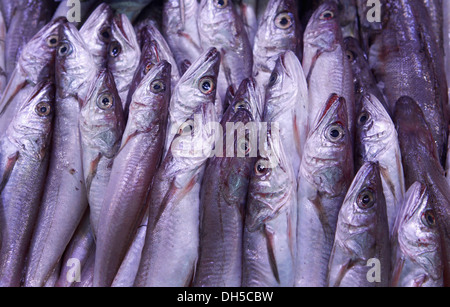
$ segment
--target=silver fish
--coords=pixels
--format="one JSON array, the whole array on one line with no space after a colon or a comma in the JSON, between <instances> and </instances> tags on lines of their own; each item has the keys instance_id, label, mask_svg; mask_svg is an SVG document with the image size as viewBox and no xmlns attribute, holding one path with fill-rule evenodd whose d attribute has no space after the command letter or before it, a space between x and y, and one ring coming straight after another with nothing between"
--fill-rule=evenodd
<instances>
[{"instance_id":1,"label":"silver fish","mask_svg":"<svg viewBox=\"0 0 450 307\"><path fill-rule=\"evenodd\" d=\"M56 70L56 88L55 118L49 172L37 222L34 231L33 237L28 255L28 265L25 280L25 286L42 286L52 273L83 216L88 204L82 166L80 136L78 125L81 105L85 101L90 84L96 74L96 66L88 49L76 28L71 23L67 23L62 26L59 36L60 44L57 51Z\"/></svg>"},{"instance_id":2,"label":"silver fish","mask_svg":"<svg viewBox=\"0 0 450 307\"><path fill-rule=\"evenodd\" d=\"M125 128L125 120L121 102L115 84L112 74L107 70L101 70L91 84L91 86L88 96L81 109L79 126L81 139L84 179L89 203L91 224L94 235L97 235L98 226L103 200L108 190L107 190L114 159L120 147L123 133Z\"/></svg>"},{"instance_id":3,"label":"silver fish","mask_svg":"<svg viewBox=\"0 0 450 307\"><path fill-rule=\"evenodd\" d=\"M230 85L237 89L243 80L252 76L253 61L252 50L249 40L242 21L231 1L227 0L223 1L215 0L202 0L199 5L198 18L198 29L202 46L204 50L214 47L220 51L221 55L221 68L218 80L218 95L223 102L228 87Z\"/></svg>"},{"instance_id":4,"label":"silver fish","mask_svg":"<svg viewBox=\"0 0 450 307\"><path fill-rule=\"evenodd\" d=\"M260 149L259 159L254 165L254 170L250 181L245 223L243 243L243 262L242 287L292 287L295 281L296 245L296 231L297 209L296 184L294 175L284 152L280 136L269 129L264 146L268 151L262 154Z\"/></svg>"},{"instance_id":5,"label":"silver fish","mask_svg":"<svg viewBox=\"0 0 450 307\"><path fill-rule=\"evenodd\" d=\"M389 286L390 270L390 240L385 201L378 163L367 162L361 168L354 179L341 208L338 219L334 244L329 263L328 286L337 287L385 287ZM376 280L368 278L371 269L370 260L379 260L379 272Z\"/></svg>"},{"instance_id":6,"label":"silver fish","mask_svg":"<svg viewBox=\"0 0 450 307\"><path fill-rule=\"evenodd\" d=\"M441 242L439 231L436 222L435 214L432 208L429 191L425 185L419 182L415 182L408 190L401 210L396 221L394 235L392 238L392 273L391 287L443 287L444 283Z\"/></svg>"},{"instance_id":7,"label":"silver fish","mask_svg":"<svg viewBox=\"0 0 450 307\"><path fill-rule=\"evenodd\" d=\"M353 147L349 132L346 105L345 99L334 94L329 99L317 118L309 133L299 173L298 200L297 245L296 280L296 286L321 287L326 286L327 270L334 239L339 211L348 189L353 179Z\"/></svg>"},{"instance_id":8,"label":"silver fish","mask_svg":"<svg viewBox=\"0 0 450 307\"><path fill-rule=\"evenodd\" d=\"M46 180L47 169L50 155L50 147L52 132L52 122L55 105L55 86L50 80L36 85L33 92L24 102L18 111L0 142L0 155L3 159L0 163L0 201L2 236L0 254L0 287L16 287L20 286L24 267L26 254L31 238Z\"/></svg>"},{"instance_id":9,"label":"silver fish","mask_svg":"<svg viewBox=\"0 0 450 307\"><path fill-rule=\"evenodd\" d=\"M199 251L199 225L200 203L200 189L206 161L211 155L215 139L210 123L218 121L213 101L204 100L179 128L179 132L172 141L171 146L155 177L149 199L149 218L145 243L135 286L142 287L162 286L175 287L187 286L192 282ZM211 95L215 96L215 89Z\"/></svg>"},{"instance_id":10,"label":"silver fish","mask_svg":"<svg viewBox=\"0 0 450 307\"><path fill-rule=\"evenodd\" d=\"M110 192L105 195L100 213L99 224L97 234L97 245L95 261L94 286L99 287L110 286L120 266L133 239L140 221L145 212L146 200L154 176L160 163L164 142L165 131L167 124L167 111L171 92L170 83L171 65L166 61L162 61L153 67L141 82L134 94L130 109L129 118L124 132L120 149L115 158L107 188Z\"/></svg>"},{"instance_id":11,"label":"silver fish","mask_svg":"<svg viewBox=\"0 0 450 307\"><path fill-rule=\"evenodd\" d=\"M6 26L5 21L1 13L0 16L0 98L3 94L3 90L5 89L7 81L6 68L5 46L6 34Z\"/></svg>"}]
</instances>

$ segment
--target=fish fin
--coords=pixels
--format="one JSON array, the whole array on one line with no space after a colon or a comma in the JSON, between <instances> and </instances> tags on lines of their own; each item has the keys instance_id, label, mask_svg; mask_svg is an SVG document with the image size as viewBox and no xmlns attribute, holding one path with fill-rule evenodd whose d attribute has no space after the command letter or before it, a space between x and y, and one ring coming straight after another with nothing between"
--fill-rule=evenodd
<instances>
[{"instance_id":1,"label":"fish fin","mask_svg":"<svg viewBox=\"0 0 450 307\"><path fill-rule=\"evenodd\" d=\"M2 179L0 183L0 194L2 193L8 181L11 174L18 159L20 155L18 151L16 152L8 158L4 172L2 176Z\"/></svg>"},{"instance_id":2,"label":"fish fin","mask_svg":"<svg viewBox=\"0 0 450 307\"><path fill-rule=\"evenodd\" d=\"M269 262L274 276L278 284L280 284L280 280L276 259L275 254L275 250L274 235L272 230L266 225L264 225L264 234L266 238L267 248L269 258Z\"/></svg>"},{"instance_id":3,"label":"fish fin","mask_svg":"<svg viewBox=\"0 0 450 307\"><path fill-rule=\"evenodd\" d=\"M86 186L87 192L89 195L92 182L97 173L98 165L102 157L102 155L100 152L95 159L91 161L88 175L86 179Z\"/></svg>"}]
</instances>

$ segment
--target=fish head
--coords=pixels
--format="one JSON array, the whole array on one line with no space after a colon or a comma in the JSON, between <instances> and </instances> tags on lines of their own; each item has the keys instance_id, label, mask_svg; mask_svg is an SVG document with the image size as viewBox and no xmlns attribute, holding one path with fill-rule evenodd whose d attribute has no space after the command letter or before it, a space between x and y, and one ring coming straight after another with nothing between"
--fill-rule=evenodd
<instances>
[{"instance_id":1,"label":"fish head","mask_svg":"<svg viewBox=\"0 0 450 307\"><path fill-rule=\"evenodd\" d=\"M349 183L353 177L353 154L351 137L348 127L348 116L345 99L335 94L331 95L321 112L319 112L311 131L306 142L301 171L307 180L319 191L331 197L345 194L348 188Z\"/></svg>"},{"instance_id":2,"label":"fish head","mask_svg":"<svg viewBox=\"0 0 450 307\"><path fill-rule=\"evenodd\" d=\"M368 58L360 46L358 40L353 37L347 37L344 39L344 43L346 55L352 66L352 69L355 76L361 75L363 73L370 70L367 69L369 64L368 63ZM358 91L361 85L355 85L359 87Z\"/></svg>"},{"instance_id":3,"label":"fish head","mask_svg":"<svg viewBox=\"0 0 450 307\"><path fill-rule=\"evenodd\" d=\"M415 263L424 269L431 278L435 280L442 278L443 270L441 255L441 241L438 226L436 222L435 213L432 207L430 195L427 186L419 182L415 182L407 192L405 198L403 206L397 217L394 228L394 232L398 241L398 247L404 256L408 257Z\"/></svg>"},{"instance_id":4,"label":"fish head","mask_svg":"<svg viewBox=\"0 0 450 307\"><path fill-rule=\"evenodd\" d=\"M61 90L56 92L63 98L69 96L73 96L78 97L84 101L86 97L88 88L90 87L84 85L91 82L97 73L97 68L88 47L84 41L76 27L70 23L66 23L60 28L59 39L60 43L57 49L56 58L56 78L58 86Z\"/></svg>"},{"instance_id":5,"label":"fish head","mask_svg":"<svg viewBox=\"0 0 450 307\"><path fill-rule=\"evenodd\" d=\"M53 70L56 51L60 41L59 33L62 25L67 22L64 18L57 18L46 25L25 45L18 61L18 68L27 78L27 79L35 84L40 80L47 78L53 75Z\"/></svg>"},{"instance_id":6,"label":"fish head","mask_svg":"<svg viewBox=\"0 0 450 307\"><path fill-rule=\"evenodd\" d=\"M111 27L114 14L110 6L106 3L102 3L93 11L80 30L82 36L90 50L98 67L106 67L106 62L108 47L112 38Z\"/></svg>"},{"instance_id":7,"label":"fish head","mask_svg":"<svg viewBox=\"0 0 450 307\"><path fill-rule=\"evenodd\" d=\"M81 108L80 129L84 131L83 136L83 142L87 142L93 145L92 148L98 148L107 158L113 158L120 144L125 125L124 115L121 100L116 88L114 78L109 70L104 69L99 72L91 84L86 100Z\"/></svg>"},{"instance_id":8,"label":"fish head","mask_svg":"<svg viewBox=\"0 0 450 307\"><path fill-rule=\"evenodd\" d=\"M315 52L328 52L336 49L342 39L342 34L339 23L338 8L336 2L332 1L326 1L315 10L305 30L304 37L304 43L310 45Z\"/></svg>"},{"instance_id":9,"label":"fish head","mask_svg":"<svg viewBox=\"0 0 450 307\"><path fill-rule=\"evenodd\" d=\"M342 231L337 232L337 240L360 259L369 260L375 253L375 249L383 243L389 236L389 232L387 220L386 205L380 173L380 168L378 163L367 162L360 169L354 179L352 184L349 189L340 211L338 222L338 226Z\"/></svg>"},{"instance_id":10,"label":"fish head","mask_svg":"<svg viewBox=\"0 0 450 307\"><path fill-rule=\"evenodd\" d=\"M238 110L243 109L248 111L257 122L262 118L260 107L262 105L261 96L257 88L256 82L254 78L247 78L242 81L236 93L235 93L230 105L225 112L224 119L231 117L236 114ZM229 90L233 88L231 87Z\"/></svg>"},{"instance_id":11,"label":"fish head","mask_svg":"<svg viewBox=\"0 0 450 307\"><path fill-rule=\"evenodd\" d=\"M199 25L207 26L209 29L198 29L202 31L208 30L212 30L208 27L217 28L222 24L230 22L230 16L234 14L235 16L234 6L232 0L201 0L199 4L198 11L198 17L202 21Z\"/></svg>"}]
</instances>

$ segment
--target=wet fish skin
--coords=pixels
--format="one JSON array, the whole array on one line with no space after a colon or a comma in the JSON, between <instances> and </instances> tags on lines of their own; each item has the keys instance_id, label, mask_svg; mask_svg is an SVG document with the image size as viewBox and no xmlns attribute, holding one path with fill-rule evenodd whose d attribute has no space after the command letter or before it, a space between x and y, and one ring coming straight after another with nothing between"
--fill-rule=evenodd
<instances>
[{"instance_id":1,"label":"wet fish skin","mask_svg":"<svg viewBox=\"0 0 450 307\"><path fill-rule=\"evenodd\" d=\"M104 3L102 3L90 14L88 19L83 24L80 30L80 34L81 34L93 57L98 69L103 69L107 67L108 61L108 57L109 45L112 38L111 28L113 20L114 13L110 6Z\"/></svg>"},{"instance_id":2,"label":"wet fish skin","mask_svg":"<svg viewBox=\"0 0 450 307\"><path fill-rule=\"evenodd\" d=\"M265 12L259 24L253 48L253 75L262 88L265 88L268 83L276 62L280 54L289 50L294 52L301 61L302 57L302 43L303 29L298 18L296 1L290 0L271 0L267 5Z\"/></svg>"},{"instance_id":3,"label":"wet fish skin","mask_svg":"<svg viewBox=\"0 0 450 307\"><path fill-rule=\"evenodd\" d=\"M436 40L439 47L444 53L444 11L445 13L443 3L446 0L422 0L425 9L430 17L432 29Z\"/></svg>"},{"instance_id":4,"label":"wet fish skin","mask_svg":"<svg viewBox=\"0 0 450 307\"><path fill-rule=\"evenodd\" d=\"M28 246L30 242L38 212L41 198L44 189L50 153L50 148L55 101L55 86L50 80L36 85L32 93L23 104L9 126L5 134L0 141L0 156L2 160L0 164L0 174L2 183L0 187L0 200L2 215L0 222L2 236L0 254L0 287L20 287Z\"/></svg>"},{"instance_id":5,"label":"wet fish skin","mask_svg":"<svg viewBox=\"0 0 450 307\"><path fill-rule=\"evenodd\" d=\"M89 204L91 225L94 236L97 236L98 224L104 197L108 193L107 189L112 168L112 165L121 145L122 137L126 124L120 98L111 72L107 70L101 70L91 84L88 96L81 109L79 123L82 152L83 172Z\"/></svg>"},{"instance_id":6,"label":"wet fish skin","mask_svg":"<svg viewBox=\"0 0 450 307\"><path fill-rule=\"evenodd\" d=\"M335 1L326 1L315 10L305 30L304 37L304 46L303 67L305 75L307 79L309 91L309 126L313 128L314 122L327 100L332 92L345 98L349 124L348 128L353 139L354 131L354 79L350 63L348 60L339 23L338 9Z\"/></svg>"},{"instance_id":7,"label":"wet fish skin","mask_svg":"<svg viewBox=\"0 0 450 307\"><path fill-rule=\"evenodd\" d=\"M433 208L427 186L419 182L414 182L407 192L404 203L396 221L394 235L392 238L392 274L391 287L444 287L443 275L442 250L439 229L435 224Z\"/></svg>"},{"instance_id":8,"label":"wet fish skin","mask_svg":"<svg viewBox=\"0 0 450 307\"><path fill-rule=\"evenodd\" d=\"M420 182L427 186L429 197L429 201L434 212L441 239L442 257L444 269L444 284L448 285L450 281L450 227L449 223L450 211L450 188L445 178L444 171L441 165L431 132L421 108L415 100L409 97L401 97L396 104L396 110L394 115L396 127L398 132L405 177L405 187L408 189L414 182Z\"/></svg>"},{"instance_id":9,"label":"wet fish skin","mask_svg":"<svg viewBox=\"0 0 450 307\"><path fill-rule=\"evenodd\" d=\"M243 80L252 76L253 62L252 48L245 30L243 22L230 1L224 2L224 6L216 6L214 1L210 0L202 0L199 5L198 12L198 28L201 44L204 50L214 47L218 49L221 53L221 69L219 73L218 90L218 95L223 102L227 88L231 85L237 89Z\"/></svg>"},{"instance_id":10,"label":"wet fish skin","mask_svg":"<svg viewBox=\"0 0 450 307\"><path fill-rule=\"evenodd\" d=\"M95 64L88 49L75 26L69 23L64 23L60 30L59 37L60 44L58 48L56 62L56 98L55 117L49 170L44 193L28 256L28 262L24 286L42 286L52 273L83 216L88 204L83 174L81 154L80 134L78 126L81 105L86 98L89 84L96 74Z\"/></svg>"},{"instance_id":11,"label":"wet fish skin","mask_svg":"<svg viewBox=\"0 0 450 307\"><path fill-rule=\"evenodd\" d=\"M108 68L113 74L118 92L122 102L123 108L125 111L128 92L129 91L134 74L139 64L141 52L134 29L129 19L125 15L121 14L114 17L111 29L112 39L108 49Z\"/></svg>"},{"instance_id":12,"label":"wet fish skin","mask_svg":"<svg viewBox=\"0 0 450 307\"><path fill-rule=\"evenodd\" d=\"M348 116L345 99L333 93L328 100L311 129L306 143L298 179L298 207L297 240L296 286L305 287L322 287L326 286L327 269L334 239L339 211L353 178L353 148L350 134L348 130Z\"/></svg>"},{"instance_id":13,"label":"wet fish skin","mask_svg":"<svg viewBox=\"0 0 450 307\"><path fill-rule=\"evenodd\" d=\"M162 21L162 32L175 57L179 69L181 70L181 65L184 60L194 63L203 51L200 40L197 22L198 2L195 0L169 0L164 2Z\"/></svg>"},{"instance_id":14,"label":"wet fish skin","mask_svg":"<svg viewBox=\"0 0 450 307\"><path fill-rule=\"evenodd\" d=\"M378 163L367 162L361 168L354 179L341 208L338 219L335 238L329 264L327 283L332 287L388 287L390 277L390 237L386 209L386 205L380 173L380 169ZM368 281L368 273L372 267L368 264L370 259L376 259L380 261L379 281L374 282Z\"/></svg>"},{"instance_id":15,"label":"wet fish skin","mask_svg":"<svg viewBox=\"0 0 450 307\"><path fill-rule=\"evenodd\" d=\"M0 98L3 94L3 91L6 86L7 81L6 68L5 50L6 32L6 26L5 21L1 13L0 16Z\"/></svg>"},{"instance_id":16,"label":"wet fish skin","mask_svg":"<svg viewBox=\"0 0 450 307\"><path fill-rule=\"evenodd\" d=\"M380 170L387 210L389 229L392 230L399 210L402 205L405 192L405 184L401 150L395 125L388 113L384 108L380 101L373 95L369 94L364 94L358 104L357 113L355 147L355 168L358 169L367 161L374 162L378 162Z\"/></svg>"},{"instance_id":17,"label":"wet fish skin","mask_svg":"<svg viewBox=\"0 0 450 307\"><path fill-rule=\"evenodd\" d=\"M256 127L251 111L250 103L243 105L242 103L251 99L255 89L254 84L247 78L248 82L244 80L237 92L234 100L226 112L221 122L223 133L223 147L216 145L221 151L219 155L216 149L215 155L208 160L203 179L200 195L200 233L199 254L193 283L193 287L237 287L241 286L242 264L242 237L248 186L255 160L257 149L251 147L256 145L256 139L252 139L251 135L246 135L245 130L237 130L236 135L226 128L230 124L253 127L253 131L248 133L255 133ZM245 146L244 151L238 146ZM232 133L232 137L226 136ZM252 150L256 154L252 156ZM256 138L256 134L252 137Z\"/></svg>"},{"instance_id":18,"label":"wet fish skin","mask_svg":"<svg viewBox=\"0 0 450 307\"><path fill-rule=\"evenodd\" d=\"M162 61L153 67L149 73L145 76L135 93L130 108L129 118L123 135L121 147L114 161L107 190L112 192L105 195L101 209L97 237L97 245L95 261L94 286L100 287L110 286L133 239L140 221L145 212L147 195L151 186L153 178L160 163L164 141L165 131L167 124L167 110L171 92L170 85L171 65L166 61Z\"/></svg>"},{"instance_id":19,"label":"wet fish skin","mask_svg":"<svg viewBox=\"0 0 450 307\"><path fill-rule=\"evenodd\" d=\"M279 135L274 134L272 128L267 131L267 137L264 141L267 152L260 152L251 177L249 188L243 240L243 260L242 287L293 287L295 280L296 240L295 230L297 217L296 183L294 175L286 158Z\"/></svg>"}]
</instances>

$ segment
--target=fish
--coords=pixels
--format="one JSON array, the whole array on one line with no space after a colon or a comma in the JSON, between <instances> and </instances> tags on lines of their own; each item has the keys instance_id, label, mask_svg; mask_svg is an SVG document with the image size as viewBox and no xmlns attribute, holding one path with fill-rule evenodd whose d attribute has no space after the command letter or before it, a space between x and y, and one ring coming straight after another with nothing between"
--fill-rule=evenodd
<instances>
[{"instance_id":1,"label":"fish","mask_svg":"<svg viewBox=\"0 0 450 307\"><path fill-rule=\"evenodd\" d=\"M254 41L258 27L258 22L256 14L257 8L257 4L258 0L241 0L235 3L238 14L242 17L249 41L251 46L254 46Z\"/></svg>"},{"instance_id":2,"label":"fish","mask_svg":"<svg viewBox=\"0 0 450 307\"><path fill-rule=\"evenodd\" d=\"M248 83L244 80L241 84L232 103L221 120L221 125L223 133L223 140L221 144L216 144L215 153L207 162L200 193L200 231L199 254L193 282L193 287L237 287L241 286L242 264L242 235L243 231L248 187L257 152L257 126L251 111L250 103L245 102L255 89L250 79Z\"/></svg>"},{"instance_id":3,"label":"fish","mask_svg":"<svg viewBox=\"0 0 450 307\"><path fill-rule=\"evenodd\" d=\"M100 71L92 82L87 98L81 108L79 123L82 153L83 171L90 211L90 219L93 233L96 238L98 227L104 197L108 192L108 185L112 169L112 165L121 145L122 138L125 128L126 123L119 94L118 94L112 74L109 70L105 69Z\"/></svg>"},{"instance_id":4,"label":"fish","mask_svg":"<svg viewBox=\"0 0 450 307\"><path fill-rule=\"evenodd\" d=\"M431 28L438 45L440 49L444 52L444 9L443 3L446 1L440 0L422 0L423 5L431 20Z\"/></svg>"},{"instance_id":5,"label":"fish","mask_svg":"<svg viewBox=\"0 0 450 307\"><path fill-rule=\"evenodd\" d=\"M243 245L242 287L292 287L295 281L296 241L297 198L295 177L284 152L283 145L276 129L270 127L266 132L264 128L260 133L264 133L262 140L263 144L259 143L259 154L252 173L248 190L248 196L244 226Z\"/></svg>"},{"instance_id":6,"label":"fish","mask_svg":"<svg viewBox=\"0 0 450 307\"><path fill-rule=\"evenodd\" d=\"M339 14L340 26L344 37L350 37L359 38L359 26L358 15L357 0L334 0L338 6Z\"/></svg>"},{"instance_id":7,"label":"fish","mask_svg":"<svg viewBox=\"0 0 450 307\"><path fill-rule=\"evenodd\" d=\"M374 3L370 3L366 0L356 0L357 9L359 24L359 38L357 37L355 38L360 40L361 47L366 54L369 54L370 47L373 42L383 29L383 22L388 16L390 9L387 4L387 0L379 0L379 2Z\"/></svg>"},{"instance_id":8,"label":"fish","mask_svg":"<svg viewBox=\"0 0 450 307\"><path fill-rule=\"evenodd\" d=\"M405 183L401 150L395 125L387 111L375 95L370 94L366 94L361 97L361 101L358 104L357 111L355 147L355 168L358 169L366 162L378 162L381 174L381 177L387 210L387 214L389 229L392 230L399 210L402 205L405 192Z\"/></svg>"},{"instance_id":9,"label":"fish","mask_svg":"<svg viewBox=\"0 0 450 307\"><path fill-rule=\"evenodd\" d=\"M5 46L6 40L6 26L5 21L1 13L0 16L0 98L3 94L3 91L6 86L7 81L6 68Z\"/></svg>"},{"instance_id":10,"label":"fish","mask_svg":"<svg viewBox=\"0 0 450 307\"><path fill-rule=\"evenodd\" d=\"M109 182L106 191L111 191L105 195L101 209L97 234L94 276L94 287L110 287L123 259L133 239L146 208L146 199L162 157L162 152L167 124L168 108L171 91L170 85L171 65L166 61L161 61L154 66L144 78L134 94L130 109L129 118L122 139L119 151L114 159Z\"/></svg>"},{"instance_id":11,"label":"fish","mask_svg":"<svg viewBox=\"0 0 450 307\"><path fill-rule=\"evenodd\" d=\"M213 100L203 100L179 128L164 159L155 176L153 184L148 201L149 215L146 237L139 268L134 285L136 287L180 287L190 285L194 277L195 267L199 256L200 190L207 159L211 156L218 131L210 124L218 122ZM215 97L215 88L211 95ZM215 83L217 79L210 80Z\"/></svg>"},{"instance_id":12,"label":"fish","mask_svg":"<svg viewBox=\"0 0 450 307\"><path fill-rule=\"evenodd\" d=\"M93 57L97 67L99 70L107 67L108 63L108 54L110 43L112 39L112 34L111 29L114 13L110 6L104 3L102 3L92 12L84 23L80 30L80 34L81 34Z\"/></svg>"},{"instance_id":13,"label":"fish","mask_svg":"<svg viewBox=\"0 0 450 307\"><path fill-rule=\"evenodd\" d=\"M339 211L354 177L353 147L349 130L349 124L345 98L332 93L310 130L303 155L298 178L298 188L297 252L295 286L300 287L326 287L328 264L333 246Z\"/></svg>"},{"instance_id":14,"label":"fish","mask_svg":"<svg viewBox=\"0 0 450 307\"><path fill-rule=\"evenodd\" d=\"M49 0L30 0L25 2L21 2L16 8L9 24L7 30L5 50L6 58L6 72L9 80L15 68L19 57L24 47L33 36L50 21L56 8L56 4L55 1Z\"/></svg>"},{"instance_id":15,"label":"fish","mask_svg":"<svg viewBox=\"0 0 450 307\"><path fill-rule=\"evenodd\" d=\"M52 21L45 26L25 45L17 63L16 67L5 88L2 96L0 100L0 136L4 133L17 111L23 102L32 92L35 85L42 81L54 78L54 73L53 68L55 64L55 56L59 41L58 35L59 29L65 20L61 18Z\"/></svg>"},{"instance_id":16,"label":"fish","mask_svg":"<svg viewBox=\"0 0 450 307\"><path fill-rule=\"evenodd\" d=\"M329 287L388 287L390 278L390 264L391 260L390 249L390 236L385 201L379 167L378 163L367 162L360 169L354 179L340 210L337 225L334 243L329 262L327 283ZM372 268L370 264L375 258L378 262L380 270L376 280L369 278Z\"/></svg>"},{"instance_id":17,"label":"fish","mask_svg":"<svg viewBox=\"0 0 450 307\"><path fill-rule=\"evenodd\" d=\"M121 14L114 16L111 28L112 39L108 47L107 66L112 73L122 102L122 106L125 111L126 108L125 104L126 104L128 92L129 91L134 74L139 64L141 52L134 29L130 21L126 15Z\"/></svg>"},{"instance_id":18,"label":"fish","mask_svg":"<svg viewBox=\"0 0 450 307\"><path fill-rule=\"evenodd\" d=\"M416 181L408 190L401 211L398 216L395 225L395 231L392 240L392 274L390 287L444 287L444 273L442 260L442 251L440 235L435 214L431 202L430 192L426 185Z\"/></svg>"},{"instance_id":19,"label":"fish","mask_svg":"<svg viewBox=\"0 0 450 307\"><path fill-rule=\"evenodd\" d=\"M348 116L350 134L353 140L354 130L354 79L350 63L347 58L341 30L339 23L339 18L337 4L333 1L326 1L315 10L305 30L304 37L304 54L302 63L305 75L307 79L309 92L309 126L313 128L315 120L328 100L330 94L335 93L345 99Z\"/></svg>"},{"instance_id":20,"label":"fish","mask_svg":"<svg viewBox=\"0 0 450 307\"><path fill-rule=\"evenodd\" d=\"M293 52L301 61L303 42L302 43L303 29L298 17L296 0L271 0L268 4L263 16L259 24L253 47L253 76L264 90L268 83L273 70L280 54L289 50Z\"/></svg>"},{"instance_id":21,"label":"fish","mask_svg":"<svg viewBox=\"0 0 450 307\"><path fill-rule=\"evenodd\" d=\"M1 214L0 223L2 237L0 253L0 287L20 287L27 249L30 242L39 209L40 202L46 181L47 170L49 161L55 103L55 84L51 81L45 81L37 84L30 96L26 99L11 122L5 134L0 141L0 156L2 160L0 164L0 174L1 178L0 191L0 210Z\"/></svg>"},{"instance_id":22,"label":"fish","mask_svg":"<svg viewBox=\"0 0 450 307\"><path fill-rule=\"evenodd\" d=\"M52 273L81 220L88 204L82 166L80 134L78 125L81 107L86 98L89 86L96 74L96 67L92 56L75 26L69 23L64 23L60 29L55 69L56 87L55 119L53 129L52 146L49 169L44 192L28 255L27 268L24 281L26 287L41 287Z\"/></svg>"},{"instance_id":23,"label":"fish","mask_svg":"<svg viewBox=\"0 0 450 307\"><path fill-rule=\"evenodd\" d=\"M249 40L242 20L237 13L235 8L230 0L202 0L199 5L198 12L198 28L201 44L204 50L214 47L220 51L221 55L221 68L219 73L218 90L218 96L223 101L228 87L230 85L237 89L243 80L252 76L253 62L252 48Z\"/></svg>"},{"instance_id":24,"label":"fish","mask_svg":"<svg viewBox=\"0 0 450 307\"><path fill-rule=\"evenodd\" d=\"M198 12L198 4L197 0L168 0L164 2L162 18L162 33L164 36L173 53L179 69L181 70L181 64L184 60L188 60L192 64L199 58L203 51L199 35L197 22Z\"/></svg>"},{"instance_id":25,"label":"fish","mask_svg":"<svg viewBox=\"0 0 450 307\"><path fill-rule=\"evenodd\" d=\"M153 0L132 0L134 1L126 0L106 0L105 2L111 6L118 14L122 14L126 15L128 19L132 22L134 22L144 8L151 4L152 4Z\"/></svg>"},{"instance_id":26,"label":"fish","mask_svg":"<svg viewBox=\"0 0 450 307\"><path fill-rule=\"evenodd\" d=\"M275 122L279 124L281 141L285 152L288 165L290 164L296 181L308 132L308 91L306 79L300 62L295 53L291 51L286 51L279 56L266 89L265 98L264 114L263 117L265 122L271 123Z\"/></svg>"},{"instance_id":27,"label":"fish","mask_svg":"<svg viewBox=\"0 0 450 307\"><path fill-rule=\"evenodd\" d=\"M167 128L164 155L166 155L171 143L179 128L187 119L191 117L194 111L206 101L213 103L216 99L216 93L217 85L216 80L219 72L220 60L221 59L220 52L215 48L211 48L204 52L188 69L183 75L175 87L172 94L169 109L168 130Z\"/></svg>"},{"instance_id":28,"label":"fish","mask_svg":"<svg viewBox=\"0 0 450 307\"><path fill-rule=\"evenodd\" d=\"M371 47L369 61L377 80L385 85L383 91L393 115L397 100L403 96L408 96L416 101L420 106L431 129L440 159L441 164L445 163L445 155L448 132L448 118L445 107L448 103L448 98L444 68L443 55L434 36L430 18L427 13L421 0L407 0L395 1L389 0L389 17L385 27Z\"/></svg>"},{"instance_id":29,"label":"fish","mask_svg":"<svg viewBox=\"0 0 450 307\"><path fill-rule=\"evenodd\" d=\"M17 11L19 7L23 6L26 2L28 0L21 0L15 1L4 0L0 1L0 11L1 11L5 21L7 29L8 28L10 27L11 20L13 16Z\"/></svg>"},{"instance_id":30,"label":"fish","mask_svg":"<svg viewBox=\"0 0 450 307\"><path fill-rule=\"evenodd\" d=\"M398 133L405 177L405 188L408 190L415 182L419 182L423 184L427 187L429 196L429 201L435 215L437 228L439 229L442 252L442 259L444 270L444 285L448 286L450 282L450 250L449 239L450 227L449 223L450 217L450 187L447 182L445 176L434 141L431 128L427 123L425 115L418 103L411 97L403 96L397 101L394 116L396 127Z\"/></svg>"}]
</instances>

